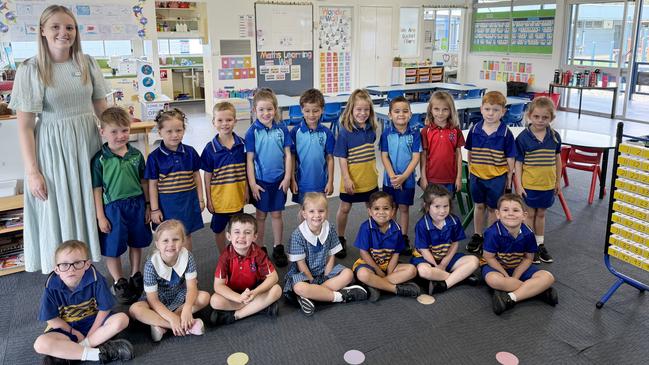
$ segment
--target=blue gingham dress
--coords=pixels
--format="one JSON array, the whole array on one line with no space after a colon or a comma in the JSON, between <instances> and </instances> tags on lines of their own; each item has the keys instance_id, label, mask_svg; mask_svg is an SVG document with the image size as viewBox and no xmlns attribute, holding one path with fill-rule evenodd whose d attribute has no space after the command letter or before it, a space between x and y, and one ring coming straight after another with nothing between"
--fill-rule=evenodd
<instances>
[{"instance_id":1,"label":"blue gingham dress","mask_svg":"<svg viewBox=\"0 0 649 365\"><path fill-rule=\"evenodd\" d=\"M186 280L196 279L197 275L196 264L192 254L185 248L181 248L176 264L172 267L165 264L160 255L159 251L156 250L146 262L144 268L144 289L145 293L150 293L157 292L160 302L166 306L170 311L174 311L181 306L185 302L187 291Z\"/></svg>"},{"instance_id":2,"label":"blue gingham dress","mask_svg":"<svg viewBox=\"0 0 649 365\"><path fill-rule=\"evenodd\" d=\"M320 234L316 236L309 229L306 221L303 221L297 229L292 233L288 250L288 257L291 262L289 269L285 277L284 292L292 291L294 283L308 281L307 276L299 270L297 262L304 259L314 279L314 284L321 284L327 280L336 276L346 268L340 264L335 264L332 270L328 275L324 275L325 270L328 257L342 250L342 245L341 245L334 227L325 220Z\"/></svg>"}]
</instances>

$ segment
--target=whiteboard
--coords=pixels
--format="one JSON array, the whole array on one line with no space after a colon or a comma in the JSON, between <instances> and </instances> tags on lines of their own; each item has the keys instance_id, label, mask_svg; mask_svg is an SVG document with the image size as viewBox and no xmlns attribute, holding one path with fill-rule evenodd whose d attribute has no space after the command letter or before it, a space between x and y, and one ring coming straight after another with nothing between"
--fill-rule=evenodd
<instances>
[{"instance_id":1,"label":"whiteboard","mask_svg":"<svg viewBox=\"0 0 649 365\"><path fill-rule=\"evenodd\" d=\"M312 13L313 9L311 4L296 4L292 5L264 3L255 3L257 35L257 52L266 51L280 51L313 50L313 17Z\"/></svg>"}]
</instances>

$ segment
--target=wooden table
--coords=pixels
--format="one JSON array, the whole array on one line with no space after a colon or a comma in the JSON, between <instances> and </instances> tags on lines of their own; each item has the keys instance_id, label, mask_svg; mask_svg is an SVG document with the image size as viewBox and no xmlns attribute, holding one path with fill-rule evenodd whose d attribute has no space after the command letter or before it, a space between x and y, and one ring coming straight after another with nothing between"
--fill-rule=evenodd
<instances>
[{"instance_id":1,"label":"wooden table","mask_svg":"<svg viewBox=\"0 0 649 365\"><path fill-rule=\"evenodd\" d=\"M559 84L551 83L549 85L549 92L550 96L554 91L554 88L577 89L579 93L578 118L580 118L582 106L582 98L583 90L596 90L613 91L613 96L612 105L610 117L613 119L615 118L615 114L617 98L617 94L618 90L617 86L606 87L596 86L593 87L579 86L563 85Z\"/></svg>"},{"instance_id":2,"label":"wooden table","mask_svg":"<svg viewBox=\"0 0 649 365\"><path fill-rule=\"evenodd\" d=\"M144 139L145 151L144 158L146 159L148 156L150 147L149 144L149 133L156 127L156 123L152 121L144 121L140 122L135 122L131 124L130 130L130 134L139 134L144 133Z\"/></svg>"}]
</instances>

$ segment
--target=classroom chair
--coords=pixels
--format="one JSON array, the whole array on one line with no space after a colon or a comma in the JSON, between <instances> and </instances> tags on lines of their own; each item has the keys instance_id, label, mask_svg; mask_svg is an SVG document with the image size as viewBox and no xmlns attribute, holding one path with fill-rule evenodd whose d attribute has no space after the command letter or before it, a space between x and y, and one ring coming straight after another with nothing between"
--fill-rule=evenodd
<instances>
[{"instance_id":1,"label":"classroom chair","mask_svg":"<svg viewBox=\"0 0 649 365\"><path fill-rule=\"evenodd\" d=\"M413 129L414 128L418 129L419 130L424 127L424 124L425 114L413 114L409 122L409 128Z\"/></svg>"},{"instance_id":2,"label":"classroom chair","mask_svg":"<svg viewBox=\"0 0 649 365\"><path fill-rule=\"evenodd\" d=\"M562 174L567 187L569 184L567 173L563 171L568 168L571 168L584 171L588 171L592 173L591 183L588 200L588 205L593 203L597 180L599 179L601 185L601 168L600 163L603 151L598 149L579 147L572 146L570 147L566 161L562 170Z\"/></svg>"},{"instance_id":3,"label":"classroom chair","mask_svg":"<svg viewBox=\"0 0 649 365\"><path fill-rule=\"evenodd\" d=\"M326 103L324 109L323 113L322 122L328 123L327 122L331 123L330 126L331 131L336 135L338 128L339 119L342 113L342 103L338 102L333 102L331 103Z\"/></svg>"},{"instance_id":4,"label":"classroom chair","mask_svg":"<svg viewBox=\"0 0 649 365\"><path fill-rule=\"evenodd\" d=\"M381 105L382 106L387 106L390 104L391 100L397 97L405 95L403 90L393 90L387 92L386 98Z\"/></svg>"},{"instance_id":5,"label":"classroom chair","mask_svg":"<svg viewBox=\"0 0 649 365\"><path fill-rule=\"evenodd\" d=\"M285 126L294 126L299 124L303 119L303 116L300 105L289 106L289 118L282 121Z\"/></svg>"},{"instance_id":6,"label":"classroom chair","mask_svg":"<svg viewBox=\"0 0 649 365\"><path fill-rule=\"evenodd\" d=\"M508 107L507 111L502 119L502 122L509 126L513 126L522 127L523 125L523 117L525 108L525 104L513 104Z\"/></svg>"},{"instance_id":7,"label":"classroom chair","mask_svg":"<svg viewBox=\"0 0 649 365\"><path fill-rule=\"evenodd\" d=\"M417 96L417 101L422 102L429 102L432 92L419 92Z\"/></svg>"},{"instance_id":8,"label":"classroom chair","mask_svg":"<svg viewBox=\"0 0 649 365\"><path fill-rule=\"evenodd\" d=\"M483 120L483 118L480 109L469 110L471 109L465 109L463 113L459 113L461 117L460 120L461 125L461 129L468 129L473 125Z\"/></svg>"}]
</instances>

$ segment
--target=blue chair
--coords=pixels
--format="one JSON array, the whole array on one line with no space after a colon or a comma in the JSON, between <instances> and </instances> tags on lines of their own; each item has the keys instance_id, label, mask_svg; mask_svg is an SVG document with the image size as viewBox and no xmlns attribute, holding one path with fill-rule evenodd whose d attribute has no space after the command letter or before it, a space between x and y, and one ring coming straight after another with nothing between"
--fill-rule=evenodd
<instances>
[{"instance_id":1,"label":"blue chair","mask_svg":"<svg viewBox=\"0 0 649 365\"><path fill-rule=\"evenodd\" d=\"M461 124L461 129L467 129L471 127L472 125L477 123L483 120L482 114L481 114L480 110L471 110L467 109L462 113Z\"/></svg>"},{"instance_id":2,"label":"blue chair","mask_svg":"<svg viewBox=\"0 0 649 365\"><path fill-rule=\"evenodd\" d=\"M427 102L429 101L432 94L431 92L419 92L418 95L417 101L422 102Z\"/></svg>"},{"instance_id":3,"label":"blue chair","mask_svg":"<svg viewBox=\"0 0 649 365\"><path fill-rule=\"evenodd\" d=\"M289 118L282 121L285 126L293 126L297 125L303 120L303 116L301 108L299 105L289 106Z\"/></svg>"},{"instance_id":4,"label":"blue chair","mask_svg":"<svg viewBox=\"0 0 649 365\"><path fill-rule=\"evenodd\" d=\"M413 114L409 122L409 128L419 130L424 127L425 114Z\"/></svg>"},{"instance_id":5,"label":"blue chair","mask_svg":"<svg viewBox=\"0 0 649 365\"><path fill-rule=\"evenodd\" d=\"M386 106L390 104L391 100L397 97L405 95L403 90L393 90L387 92L386 98L381 105L382 106Z\"/></svg>"},{"instance_id":6,"label":"blue chair","mask_svg":"<svg viewBox=\"0 0 649 365\"><path fill-rule=\"evenodd\" d=\"M471 89L473 90L469 90L464 96L464 99L476 99L481 98L485 89Z\"/></svg>"},{"instance_id":7,"label":"blue chair","mask_svg":"<svg viewBox=\"0 0 649 365\"><path fill-rule=\"evenodd\" d=\"M339 123L339 119L342 113L342 103L338 102L334 102L332 103L326 103L324 107L323 116L322 122L327 122L331 123L330 126L332 133L336 134L339 128L338 123Z\"/></svg>"},{"instance_id":8,"label":"blue chair","mask_svg":"<svg viewBox=\"0 0 649 365\"><path fill-rule=\"evenodd\" d=\"M509 126L513 126L522 127L523 125L522 120L523 122L523 117L525 108L525 104L524 103L520 104L516 104L510 105L502 120L505 124Z\"/></svg>"}]
</instances>

